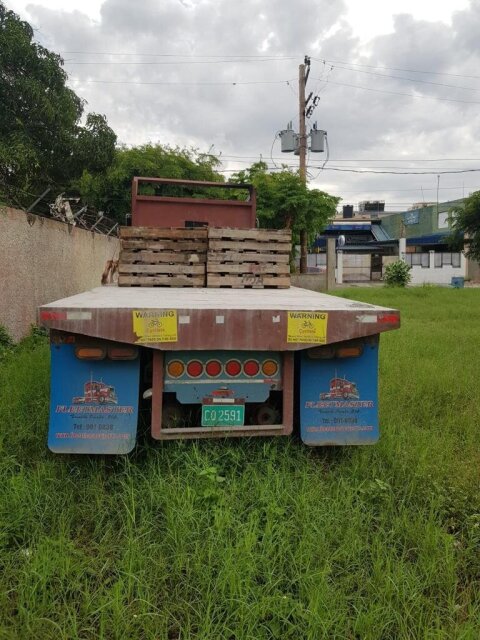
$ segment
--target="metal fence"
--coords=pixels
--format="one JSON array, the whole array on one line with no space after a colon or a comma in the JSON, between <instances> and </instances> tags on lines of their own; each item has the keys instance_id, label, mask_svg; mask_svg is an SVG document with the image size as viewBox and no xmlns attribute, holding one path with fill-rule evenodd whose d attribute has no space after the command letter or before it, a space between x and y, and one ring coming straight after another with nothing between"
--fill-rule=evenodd
<instances>
[{"instance_id":1,"label":"metal fence","mask_svg":"<svg viewBox=\"0 0 480 640\"><path fill-rule=\"evenodd\" d=\"M461 254L458 252L434 252L434 268L441 268L444 266L448 266L458 268L461 266ZM405 256L405 261L412 267L419 266L425 268L430 268L430 254L425 252L422 253L407 253Z\"/></svg>"},{"instance_id":2,"label":"metal fence","mask_svg":"<svg viewBox=\"0 0 480 640\"><path fill-rule=\"evenodd\" d=\"M461 256L460 252L445 252L441 253L435 253L434 260L434 264L435 268L440 268L444 266L449 266L459 268L461 265Z\"/></svg>"}]
</instances>

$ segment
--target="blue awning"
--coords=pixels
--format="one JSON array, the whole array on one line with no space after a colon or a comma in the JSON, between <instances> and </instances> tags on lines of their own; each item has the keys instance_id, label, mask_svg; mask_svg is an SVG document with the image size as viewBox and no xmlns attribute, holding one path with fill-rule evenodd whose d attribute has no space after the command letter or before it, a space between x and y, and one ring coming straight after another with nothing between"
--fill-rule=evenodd
<instances>
[{"instance_id":1,"label":"blue awning","mask_svg":"<svg viewBox=\"0 0 480 640\"><path fill-rule=\"evenodd\" d=\"M405 243L408 245L428 245L445 244L447 238L450 234L448 232L444 233L431 234L423 236L407 238Z\"/></svg>"}]
</instances>

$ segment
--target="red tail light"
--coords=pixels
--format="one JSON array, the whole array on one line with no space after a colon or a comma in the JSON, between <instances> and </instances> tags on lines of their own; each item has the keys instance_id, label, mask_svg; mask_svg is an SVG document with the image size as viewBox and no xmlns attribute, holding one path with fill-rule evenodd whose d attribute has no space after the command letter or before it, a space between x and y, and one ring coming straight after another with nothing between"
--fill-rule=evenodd
<instances>
[{"instance_id":1,"label":"red tail light","mask_svg":"<svg viewBox=\"0 0 480 640\"><path fill-rule=\"evenodd\" d=\"M232 377L237 376L240 374L242 368L241 363L237 360L231 360L227 362L225 366L225 370L227 374L228 375Z\"/></svg>"},{"instance_id":2,"label":"red tail light","mask_svg":"<svg viewBox=\"0 0 480 640\"><path fill-rule=\"evenodd\" d=\"M191 360L187 365L187 374L191 377L199 377L203 372L203 365L200 361L196 360Z\"/></svg>"},{"instance_id":3,"label":"red tail light","mask_svg":"<svg viewBox=\"0 0 480 640\"><path fill-rule=\"evenodd\" d=\"M212 360L208 362L207 363L205 369L207 375L211 377L215 377L219 376L222 370L222 366L220 362L216 360Z\"/></svg>"},{"instance_id":4,"label":"red tail light","mask_svg":"<svg viewBox=\"0 0 480 640\"><path fill-rule=\"evenodd\" d=\"M252 377L257 375L259 373L260 367L258 362L254 360L249 360L244 363L243 369L245 374L246 375Z\"/></svg>"}]
</instances>

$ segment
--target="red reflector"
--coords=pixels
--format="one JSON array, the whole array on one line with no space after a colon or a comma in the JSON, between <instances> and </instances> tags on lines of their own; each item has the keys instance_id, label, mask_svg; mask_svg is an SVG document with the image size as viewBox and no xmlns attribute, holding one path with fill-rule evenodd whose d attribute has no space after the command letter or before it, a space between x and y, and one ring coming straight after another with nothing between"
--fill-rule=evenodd
<instances>
[{"instance_id":1,"label":"red reflector","mask_svg":"<svg viewBox=\"0 0 480 640\"><path fill-rule=\"evenodd\" d=\"M259 363L253 360L249 360L244 363L244 373L248 376L256 376L258 373L260 369Z\"/></svg>"},{"instance_id":2,"label":"red reflector","mask_svg":"<svg viewBox=\"0 0 480 640\"><path fill-rule=\"evenodd\" d=\"M188 375L192 377L196 377L200 376L203 372L203 365L200 361L196 360L193 360L188 363L187 367L187 371Z\"/></svg>"},{"instance_id":3,"label":"red reflector","mask_svg":"<svg viewBox=\"0 0 480 640\"><path fill-rule=\"evenodd\" d=\"M41 311L40 314L40 319L46 321L64 320L68 318L66 312L48 311Z\"/></svg>"},{"instance_id":4,"label":"red reflector","mask_svg":"<svg viewBox=\"0 0 480 640\"><path fill-rule=\"evenodd\" d=\"M212 377L216 377L220 374L222 370L222 366L220 362L218 361L212 360L207 363L205 369L208 376Z\"/></svg>"},{"instance_id":5,"label":"red reflector","mask_svg":"<svg viewBox=\"0 0 480 640\"><path fill-rule=\"evenodd\" d=\"M378 324L379 323L398 323L399 321L399 317L398 315L390 314L385 314L383 315L379 315L377 319Z\"/></svg>"},{"instance_id":6,"label":"red reflector","mask_svg":"<svg viewBox=\"0 0 480 640\"><path fill-rule=\"evenodd\" d=\"M241 363L237 360L231 360L226 363L225 368L226 373L230 376L237 376L240 374L241 370Z\"/></svg>"}]
</instances>

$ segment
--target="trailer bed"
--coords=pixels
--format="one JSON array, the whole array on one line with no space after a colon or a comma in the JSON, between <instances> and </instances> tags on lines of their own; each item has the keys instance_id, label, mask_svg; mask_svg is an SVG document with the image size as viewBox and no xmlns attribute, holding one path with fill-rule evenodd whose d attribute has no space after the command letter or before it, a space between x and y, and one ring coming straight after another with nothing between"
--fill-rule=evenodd
<instances>
[{"instance_id":1,"label":"trailer bed","mask_svg":"<svg viewBox=\"0 0 480 640\"><path fill-rule=\"evenodd\" d=\"M193 350L219 349L236 350L297 350L380 333L400 327L400 316L397 310L346 299L295 287L281 290L258 289L170 288L121 288L114 286L105 286L44 305L40 308L39 319L42 326L58 330L132 344L141 344L153 349L170 350L188 349ZM144 320L159 327L159 331L142 329ZM299 330L301 324L305 324L305 331ZM308 324L313 328L309 334Z\"/></svg>"}]
</instances>

